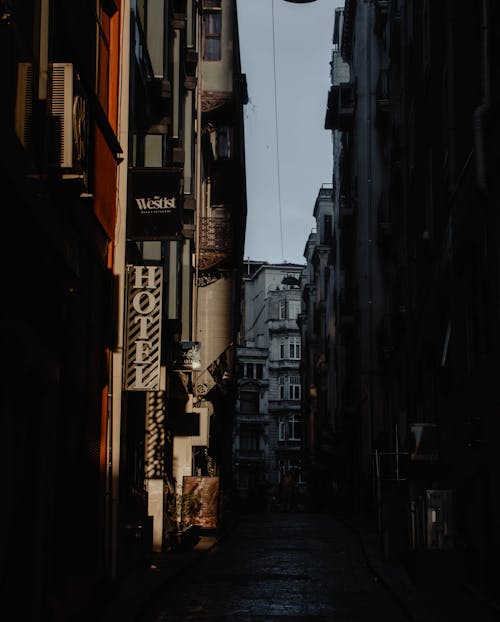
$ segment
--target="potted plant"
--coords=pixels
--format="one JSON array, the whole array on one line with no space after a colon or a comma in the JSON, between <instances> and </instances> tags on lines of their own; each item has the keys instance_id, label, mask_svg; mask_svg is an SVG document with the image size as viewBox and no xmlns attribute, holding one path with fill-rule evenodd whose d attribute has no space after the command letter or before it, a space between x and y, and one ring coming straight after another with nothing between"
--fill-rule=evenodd
<instances>
[{"instance_id":1,"label":"potted plant","mask_svg":"<svg viewBox=\"0 0 500 622\"><path fill-rule=\"evenodd\" d=\"M195 544L198 539L198 531L194 521L201 507L201 502L198 495L191 493L179 493L176 491L169 493L167 500L167 511L166 524L167 540L169 548L173 550L183 550L191 548Z\"/></svg>"}]
</instances>

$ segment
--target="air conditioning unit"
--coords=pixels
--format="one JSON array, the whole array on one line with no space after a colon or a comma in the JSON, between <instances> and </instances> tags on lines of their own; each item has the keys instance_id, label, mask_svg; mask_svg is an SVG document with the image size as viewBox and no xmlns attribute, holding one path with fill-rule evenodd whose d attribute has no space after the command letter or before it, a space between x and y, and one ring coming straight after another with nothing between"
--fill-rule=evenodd
<instances>
[{"instance_id":1,"label":"air conditioning unit","mask_svg":"<svg viewBox=\"0 0 500 622\"><path fill-rule=\"evenodd\" d=\"M25 149L29 149L32 144L31 132L32 118L33 90L33 69L31 63L18 63L18 70L15 115L15 131L21 143Z\"/></svg>"},{"instance_id":2,"label":"air conditioning unit","mask_svg":"<svg viewBox=\"0 0 500 622\"><path fill-rule=\"evenodd\" d=\"M50 63L49 70L48 111L54 126L54 132L52 137L55 143L55 154L53 164L61 168L72 168L73 164L73 65L69 63ZM15 120L15 127L16 133L25 149L29 150L33 149L32 122L33 92L33 63L19 63L18 68Z\"/></svg>"}]
</instances>

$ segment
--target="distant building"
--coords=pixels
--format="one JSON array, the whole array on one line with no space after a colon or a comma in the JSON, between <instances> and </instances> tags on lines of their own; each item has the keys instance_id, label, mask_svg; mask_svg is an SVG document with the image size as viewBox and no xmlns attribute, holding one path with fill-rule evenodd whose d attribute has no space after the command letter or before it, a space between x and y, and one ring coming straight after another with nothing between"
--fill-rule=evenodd
<instances>
[{"instance_id":1,"label":"distant building","mask_svg":"<svg viewBox=\"0 0 500 622\"><path fill-rule=\"evenodd\" d=\"M298 487L303 483L302 456L302 422L300 369L301 349L300 334L297 321L300 311L300 280L302 266L295 264L270 264L252 261L246 264L247 272L243 277L242 326L237 354L238 368L238 394L233 442L236 486L240 501L258 505L266 502L279 502L279 486L285 473L291 473Z\"/></svg>"}]
</instances>

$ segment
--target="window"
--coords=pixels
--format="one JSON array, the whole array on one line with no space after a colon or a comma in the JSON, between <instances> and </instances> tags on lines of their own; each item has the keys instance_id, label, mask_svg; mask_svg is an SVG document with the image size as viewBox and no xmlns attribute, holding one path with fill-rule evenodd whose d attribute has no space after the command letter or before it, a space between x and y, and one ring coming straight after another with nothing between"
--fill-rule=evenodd
<instances>
[{"instance_id":1,"label":"window","mask_svg":"<svg viewBox=\"0 0 500 622\"><path fill-rule=\"evenodd\" d=\"M282 375L279 379L279 399L300 400L301 394L300 380L300 376L293 376L287 377Z\"/></svg>"},{"instance_id":2,"label":"window","mask_svg":"<svg viewBox=\"0 0 500 622\"><path fill-rule=\"evenodd\" d=\"M280 376L282 377L279 377L279 399L285 399L286 383L286 379L284 376Z\"/></svg>"},{"instance_id":3,"label":"window","mask_svg":"<svg viewBox=\"0 0 500 622\"><path fill-rule=\"evenodd\" d=\"M278 437L279 441L285 441L286 439L286 418L285 416L281 416L279 417L278 428Z\"/></svg>"},{"instance_id":4,"label":"window","mask_svg":"<svg viewBox=\"0 0 500 622\"><path fill-rule=\"evenodd\" d=\"M254 365L251 363L247 363L246 366L246 372L245 376L248 378L254 378Z\"/></svg>"},{"instance_id":5,"label":"window","mask_svg":"<svg viewBox=\"0 0 500 622\"><path fill-rule=\"evenodd\" d=\"M282 320L287 318L287 308L286 299L282 299L280 300L279 301L279 319Z\"/></svg>"},{"instance_id":6,"label":"window","mask_svg":"<svg viewBox=\"0 0 500 622\"><path fill-rule=\"evenodd\" d=\"M290 300L288 303L288 313L289 319L296 320L301 310L301 305L300 301L296 300Z\"/></svg>"},{"instance_id":7,"label":"window","mask_svg":"<svg viewBox=\"0 0 500 622\"><path fill-rule=\"evenodd\" d=\"M257 428L249 426L241 426L240 430L239 439L239 446L240 450L247 451L259 451L259 432Z\"/></svg>"},{"instance_id":8,"label":"window","mask_svg":"<svg viewBox=\"0 0 500 622\"><path fill-rule=\"evenodd\" d=\"M245 413L259 413L259 391L248 391L242 390L240 393L240 412Z\"/></svg>"},{"instance_id":9,"label":"window","mask_svg":"<svg viewBox=\"0 0 500 622\"><path fill-rule=\"evenodd\" d=\"M301 440L301 422L300 415L295 413L290 415L283 415L279 417L278 424L278 441L297 441Z\"/></svg>"},{"instance_id":10,"label":"window","mask_svg":"<svg viewBox=\"0 0 500 622\"><path fill-rule=\"evenodd\" d=\"M290 359L299 359L301 358L300 337L290 337L289 340L289 355Z\"/></svg>"},{"instance_id":11,"label":"window","mask_svg":"<svg viewBox=\"0 0 500 622\"><path fill-rule=\"evenodd\" d=\"M289 417L288 422L288 440L301 440L301 420L299 415L294 413Z\"/></svg>"},{"instance_id":12,"label":"window","mask_svg":"<svg viewBox=\"0 0 500 622\"><path fill-rule=\"evenodd\" d=\"M221 0L205 0L204 5L203 23L204 25L204 52L203 56L204 60L215 61L221 60L221 39L222 25Z\"/></svg>"},{"instance_id":13,"label":"window","mask_svg":"<svg viewBox=\"0 0 500 622\"><path fill-rule=\"evenodd\" d=\"M324 215L323 220L322 240L322 244L326 245L330 245L332 240L332 215Z\"/></svg>"},{"instance_id":14,"label":"window","mask_svg":"<svg viewBox=\"0 0 500 622\"><path fill-rule=\"evenodd\" d=\"M256 379L262 380L263 378L263 364L256 364Z\"/></svg>"},{"instance_id":15,"label":"window","mask_svg":"<svg viewBox=\"0 0 500 622\"><path fill-rule=\"evenodd\" d=\"M279 358L281 359L285 359L286 355L286 346L285 341L281 341L279 346L280 350Z\"/></svg>"},{"instance_id":16,"label":"window","mask_svg":"<svg viewBox=\"0 0 500 622\"><path fill-rule=\"evenodd\" d=\"M301 461L300 460L286 459L281 459L278 463L279 472L280 478L280 482L284 474L288 472L292 474L294 478L296 483L304 483L304 477L303 477Z\"/></svg>"},{"instance_id":17,"label":"window","mask_svg":"<svg viewBox=\"0 0 500 622\"><path fill-rule=\"evenodd\" d=\"M300 376L291 376L289 379L289 400L300 400Z\"/></svg>"},{"instance_id":18,"label":"window","mask_svg":"<svg viewBox=\"0 0 500 622\"><path fill-rule=\"evenodd\" d=\"M228 126L221 126L216 129L216 138L215 151L217 159L231 159L232 137L232 128Z\"/></svg>"}]
</instances>

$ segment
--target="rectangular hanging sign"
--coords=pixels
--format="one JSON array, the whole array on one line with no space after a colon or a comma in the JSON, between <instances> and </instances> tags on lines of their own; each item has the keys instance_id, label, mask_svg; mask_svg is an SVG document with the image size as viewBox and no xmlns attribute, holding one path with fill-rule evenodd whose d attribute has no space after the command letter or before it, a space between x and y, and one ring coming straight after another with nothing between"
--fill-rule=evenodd
<instances>
[{"instance_id":1,"label":"rectangular hanging sign","mask_svg":"<svg viewBox=\"0 0 500 622\"><path fill-rule=\"evenodd\" d=\"M127 308L124 389L130 391L160 391L160 386L161 323L162 309L162 290L163 272L161 267L155 266L127 266Z\"/></svg>"},{"instance_id":2,"label":"rectangular hanging sign","mask_svg":"<svg viewBox=\"0 0 500 622\"><path fill-rule=\"evenodd\" d=\"M182 208L181 174L178 169L135 168L129 172L129 190L127 216L127 238L133 240L173 240L180 238L182 230L182 222L181 218Z\"/></svg>"}]
</instances>

